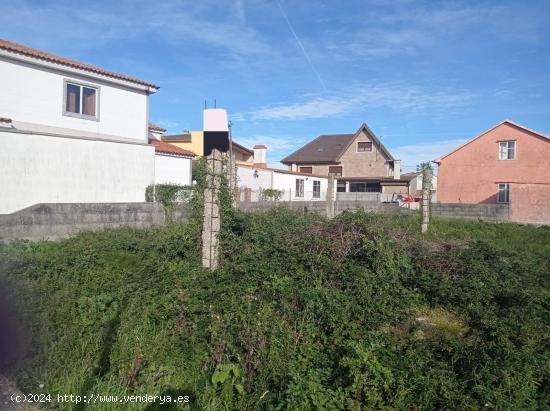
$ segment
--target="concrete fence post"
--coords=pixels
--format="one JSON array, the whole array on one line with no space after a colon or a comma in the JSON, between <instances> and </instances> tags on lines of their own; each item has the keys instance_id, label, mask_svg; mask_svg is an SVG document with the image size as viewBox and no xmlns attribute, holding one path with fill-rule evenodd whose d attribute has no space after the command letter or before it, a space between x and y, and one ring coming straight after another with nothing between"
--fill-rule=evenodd
<instances>
[{"instance_id":1,"label":"concrete fence post","mask_svg":"<svg viewBox=\"0 0 550 411\"><path fill-rule=\"evenodd\" d=\"M326 196L326 214L328 218L330 218L334 217L335 213L334 196L334 177L333 175L329 175L328 180Z\"/></svg>"},{"instance_id":2,"label":"concrete fence post","mask_svg":"<svg viewBox=\"0 0 550 411\"><path fill-rule=\"evenodd\" d=\"M202 237L202 267L213 271L218 267L219 261L219 239L218 237L221 226L220 213L219 194L223 170L222 163L222 153L216 149L213 149L210 155L207 156L207 167L206 186L204 192L204 207Z\"/></svg>"},{"instance_id":3,"label":"concrete fence post","mask_svg":"<svg viewBox=\"0 0 550 411\"><path fill-rule=\"evenodd\" d=\"M430 217L431 195L432 170L429 165L423 168L422 187L422 219L421 232L425 234L428 230Z\"/></svg>"}]
</instances>

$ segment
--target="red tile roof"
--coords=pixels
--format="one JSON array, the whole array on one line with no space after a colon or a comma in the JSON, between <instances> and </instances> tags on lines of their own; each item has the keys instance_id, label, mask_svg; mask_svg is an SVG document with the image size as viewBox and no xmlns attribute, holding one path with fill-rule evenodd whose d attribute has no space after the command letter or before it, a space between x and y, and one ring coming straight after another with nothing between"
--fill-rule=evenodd
<instances>
[{"instance_id":1,"label":"red tile roof","mask_svg":"<svg viewBox=\"0 0 550 411\"><path fill-rule=\"evenodd\" d=\"M110 71L94 66L51 54L46 52L35 49L5 40L0 39L0 48L9 51L42 60L62 65L87 71L113 78L138 84L158 89L159 87L151 83L128 76Z\"/></svg>"},{"instance_id":2,"label":"red tile roof","mask_svg":"<svg viewBox=\"0 0 550 411\"><path fill-rule=\"evenodd\" d=\"M193 152L186 150L165 142L153 139L149 139L149 143L155 146L155 152L164 153L182 156L190 157L194 157L195 155Z\"/></svg>"},{"instance_id":3,"label":"red tile roof","mask_svg":"<svg viewBox=\"0 0 550 411\"><path fill-rule=\"evenodd\" d=\"M164 132L167 130L153 123L149 123L148 128L152 131Z\"/></svg>"}]
</instances>

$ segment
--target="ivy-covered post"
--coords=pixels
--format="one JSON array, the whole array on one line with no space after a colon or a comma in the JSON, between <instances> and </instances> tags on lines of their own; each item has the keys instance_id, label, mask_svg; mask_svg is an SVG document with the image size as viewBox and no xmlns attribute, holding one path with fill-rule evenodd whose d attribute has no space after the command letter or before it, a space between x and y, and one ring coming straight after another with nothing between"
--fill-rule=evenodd
<instances>
[{"instance_id":1,"label":"ivy-covered post","mask_svg":"<svg viewBox=\"0 0 550 411\"><path fill-rule=\"evenodd\" d=\"M222 154L218 149L213 149L210 155L207 156L207 163L206 186L204 192L204 208L202 238L202 267L213 271L218 267L219 261L219 232L221 227L219 195L223 170L222 163Z\"/></svg>"},{"instance_id":2,"label":"ivy-covered post","mask_svg":"<svg viewBox=\"0 0 550 411\"><path fill-rule=\"evenodd\" d=\"M431 193L432 175L433 171L431 165L428 163L424 163L421 165L422 175L422 216L421 233L427 233L429 225L430 215L431 197Z\"/></svg>"}]
</instances>

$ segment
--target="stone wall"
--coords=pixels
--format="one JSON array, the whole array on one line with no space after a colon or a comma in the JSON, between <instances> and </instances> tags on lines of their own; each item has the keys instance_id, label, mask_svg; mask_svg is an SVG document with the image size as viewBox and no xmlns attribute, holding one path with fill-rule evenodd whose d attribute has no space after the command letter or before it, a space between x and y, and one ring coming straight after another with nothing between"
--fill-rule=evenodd
<instances>
[{"instance_id":1,"label":"stone wall","mask_svg":"<svg viewBox=\"0 0 550 411\"><path fill-rule=\"evenodd\" d=\"M163 206L157 203L51 203L49 204L37 204L11 214L0 214L0 242L6 242L16 239L27 239L31 240L54 239L68 237L84 230L92 230L124 226L139 227L149 227L155 225L164 225L167 221L180 222L188 221L189 215L189 208L183 204L175 207L171 214L166 214Z\"/></svg>"},{"instance_id":2,"label":"stone wall","mask_svg":"<svg viewBox=\"0 0 550 411\"><path fill-rule=\"evenodd\" d=\"M162 205L155 203L80 203L76 204L56 203L54 204L38 204L11 214L0 214L0 242L6 242L16 239L26 239L33 240L65 238L84 230L93 230L123 226L146 227L165 224L169 221L178 222L187 222L189 218L189 207L183 204L177 206L168 218ZM507 204L449 204L433 203L432 208L432 215L448 218L479 219L492 222L510 221L510 212ZM292 202L261 202L239 203L238 207L244 211L266 211L279 205L303 212L313 212L326 215L327 205L326 201L294 201ZM344 201L335 201L335 215L347 209L361 209L369 212L399 214L413 214L417 212L400 206L396 203Z\"/></svg>"},{"instance_id":3,"label":"stone wall","mask_svg":"<svg viewBox=\"0 0 550 411\"><path fill-rule=\"evenodd\" d=\"M294 201L290 202L261 202L239 203L238 206L242 211L266 211L278 206L287 207L294 210L306 212L315 212L326 216L327 204L325 201ZM401 207L396 203L367 202L353 201L335 201L335 214L338 214L347 209L361 209L369 212L386 213L395 213L409 214L413 211Z\"/></svg>"},{"instance_id":4,"label":"stone wall","mask_svg":"<svg viewBox=\"0 0 550 411\"><path fill-rule=\"evenodd\" d=\"M505 204L449 204L433 203L431 212L433 216L448 218L479 219L484 221L497 222L509 221L509 207ZM396 203L392 203L351 201L335 201L335 214L338 214L347 209L361 209L368 212L412 215L418 211L402 207ZM293 202L262 202L240 203L237 206L244 211L265 211L278 206L282 206L299 211L310 212L316 212L326 216L326 201L306 202L291 201Z\"/></svg>"},{"instance_id":5,"label":"stone wall","mask_svg":"<svg viewBox=\"0 0 550 411\"><path fill-rule=\"evenodd\" d=\"M432 203L431 212L432 216L438 216L448 218L479 219L492 222L497 222L510 221L510 215L509 206L506 204L474 204L452 203Z\"/></svg>"}]
</instances>

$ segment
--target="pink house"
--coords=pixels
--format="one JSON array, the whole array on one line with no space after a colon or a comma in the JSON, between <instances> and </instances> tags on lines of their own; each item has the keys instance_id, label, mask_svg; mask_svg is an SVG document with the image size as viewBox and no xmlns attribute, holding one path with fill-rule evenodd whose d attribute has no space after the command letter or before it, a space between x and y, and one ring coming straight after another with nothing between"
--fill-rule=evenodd
<instances>
[{"instance_id":1,"label":"pink house","mask_svg":"<svg viewBox=\"0 0 550 411\"><path fill-rule=\"evenodd\" d=\"M438 179L438 200L442 203L467 203L471 204L490 203L508 203L510 207L510 216L513 221L529 223L550 223L550 137L524 127L509 120L505 120L489 130L479 135L435 162L439 164Z\"/></svg>"}]
</instances>

